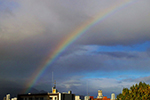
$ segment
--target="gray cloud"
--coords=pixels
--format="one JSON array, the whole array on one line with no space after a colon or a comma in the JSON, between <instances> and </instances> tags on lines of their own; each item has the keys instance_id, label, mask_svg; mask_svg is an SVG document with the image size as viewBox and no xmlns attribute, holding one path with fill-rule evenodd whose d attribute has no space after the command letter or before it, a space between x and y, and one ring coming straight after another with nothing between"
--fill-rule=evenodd
<instances>
[{"instance_id":1,"label":"gray cloud","mask_svg":"<svg viewBox=\"0 0 150 100\"><path fill-rule=\"evenodd\" d=\"M89 52L81 49L81 52L79 48L78 52L77 50L69 54L59 57L57 61L54 63L56 63L56 67L59 66L60 66L63 68L59 70L68 70L71 74L71 72L80 71L84 72L91 71L97 71L95 70L106 71L106 72L111 71L109 72L117 70L118 71L147 71L148 67L149 61L150 60L148 54L147 56L147 52L138 52L134 51L130 52L102 52L94 53L96 52L90 53Z\"/></svg>"},{"instance_id":2,"label":"gray cloud","mask_svg":"<svg viewBox=\"0 0 150 100\"><path fill-rule=\"evenodd\" d=\"M42 80L35 84L35 87L39 89L47 89L48 85L51 81L50 75L52 71L56 73L55 78L59 83L58 87L62 90L66 91L70 89L80 94L86 94L85 90L86 86L83 86L86 84L84 78L90 77L96 77L101 78L97 80L92 78L93 83L89 83L89 86L94 86L93 89L91 87L92 94L96 94L98 88L104 89L106 94L110 94L109 89L116 89L117 94L122 85L128 86L135 82L128 82L120 81L113 79L106 79L110 77L110 75L115 78L118 74L135 73L141 73L148 72L149 68L149 50L141 52L136 51L130 52L103 52L95 51L95 47L87 48L82 44L90 45L88 44L101 45L130 45L138 43L142 43L150 39L149 32L150 32L149 25L150 27L149 18L150 9L148 0L137 1L112 14L102 21L91 27L80 37L60 55L56 61L51 65L48 68L44 73L39 80ZM4 84L7 82L14 84L11 86L18 86L18 84L23 84L19 87L21 88L27 83L29 79L33 74L36 69L44 62L46 58L61 41L74 31L81 25L85 22L90 20L94 18L97 14L104 11L108 8L112 6L121 2L126 2L126 0L121 1L119 0L110 0L112 1L103 0L99 1L95 0L89 1L85 0L79 1L78 0L74 1L67 0L63 1L59 0L13 0L0 0L0 70L0 75L2 78L3 84L1 83L2 86L7 87L9 86ZM112 86L108 88L103 86L102 80L108 83L114 82ZM142 80L149 82L148 76ZM81 75L83 77L72 77L77 75ZM121 86L117 89L115 84ZM98 85L95 84L102 84L102 86ZM12 81L13 78L16 82ZM3 80L4 77L7 80ZM82 89L81 91L76 91Z\"/></svg>"},{"instance_id":3,"label":"gray cloud","mask_svg":"<svg viewBox=\"0 0 150 100\"><path fill-rule=\"evenodd\" d=\"M137 82L143 82L150 83L150 76L144 76L146 77L133 78L127 78L121 81L135 82L139 83Z\"/></svg>"},{"instance_id":4,"label":"gray cloud","mask_svg":"<svg viewBox=\"0 0 150 100\"><path fill-rule=\"evenodd\" d=\"M102 11L105 11L106 7L111 7L114 2L114 4L120 1L114 0L112 2L104 1L84 1L80 2L76 1L69 1L66 3L62 2L58 0L54 1L49 1L47 0L43 1L39 0L37 1L33 0L32 2L27 0L25 1L19 1L15 0L17 6L12 7L14 8L4 7L11 10L1 13L3 16L0 21L1 21L0 30L1 28L1 35L2 39L0 40L15 41L21 38L21 40L30 37L34 38L37 37L35 36L40 37L41 35L45 37L49 36L49 42L57 42L61 38L67 36L67 34L71 34L71 31L76 29L75 27L79 26L82 23L87 20L91 18L94 14L99 13ZM144 42L145 40L149 40L149 31L150 31L148 27L149 25L149 21L147 21L149 17L149 6L147 5L149 1L145 0L146 1L138 1L119 11L118 11L106 19L101 23L99 23L96 25L90 28L78 41L79 43L94 44L103 44L107 45L114 44L131 44L140 42ZM102 5L104 6L99 6L98 4ZM49 35L44 35L47 34Z\"/></svg>"},{"instance_id":5,"label":"gray cloud","mask_svg":"<svg viewBox=\"0 0 150 100\"><path fill-rule=\"evenodd\" d=\"M101 55L107 55L117 58L124 58L122 57L126 58L130 58L128 59L133 58L138 58L138 55L133 54L125 52L100 52Z\"/></svg>"},{"instance_id":6,"label":"gray cloud","mask_svg":"<svg viewBox=\"0 0 150 100\"><path fill-rule=\"evenodd\" d=\"M111 15L101 23L99 23L91 28L81 39L78 40L81 41L87 44L89 43L96 44L110 45L121 44L125 45L132 44L140 42L144 42L145 40L149 40L149 31L150 31L148 27L150 23L149 23L148 19L149 15L149 11L147 7L148 7L146 3L150 2L148 1L139 1L135 3L134 3L126 8L123 9ZM144 7L141 7L142 6Z\"/></svg>"}]
</instances>

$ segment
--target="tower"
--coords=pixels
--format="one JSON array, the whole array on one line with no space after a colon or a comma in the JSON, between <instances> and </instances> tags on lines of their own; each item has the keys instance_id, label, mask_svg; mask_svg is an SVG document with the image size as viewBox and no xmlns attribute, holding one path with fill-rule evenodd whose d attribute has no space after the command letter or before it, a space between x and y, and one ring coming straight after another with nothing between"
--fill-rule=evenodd
<instances>
[{"instance_id":1,"label":"tower","mask_svg":"<svg viewBox=\"0 0 150 100\"><path fill-rule=\"evenodd\" d=\"M111 100L115 100L115 94L113 92L111 95Z\"/></svg>"},{"instance_id":2,"label":"tower","mask_svg":"<svg viewBox=\"0 0 150 100\"><path fill-rule=\"evenodd\" d=\"M53 73L52 71L52 85L53 85L52 88L52 93L56 93L56 82L55 80L53 84Z\"/></svg>"},{"instance_id":3,"label":"tower","mask_svg":"<svg viewBox=\"0 0 150 100\"><path fill-rule=\"evenodd\" d=\"M10 94L7 94L6 96L6 100L10 100Z\"/></svg>"},{"instance_id":4,"label":"tower","mask_svg":"<svg viewBox=\"0 0 150 100\"><path fill-rule=\"evenodd\" d=\"M102 91L103 90L98 90L98 94L97 98L103 98Z\"/></svg>"},{"instance_id":5,"label":"tower","mask_svg":"<svg viewBox=\"0 0 150 100\"><path fill-rule=\"evenodd\" d=\"M54 85L52 88L52 93L56 93L56 82L55 80Z\"/></svg>"}]
</instances>

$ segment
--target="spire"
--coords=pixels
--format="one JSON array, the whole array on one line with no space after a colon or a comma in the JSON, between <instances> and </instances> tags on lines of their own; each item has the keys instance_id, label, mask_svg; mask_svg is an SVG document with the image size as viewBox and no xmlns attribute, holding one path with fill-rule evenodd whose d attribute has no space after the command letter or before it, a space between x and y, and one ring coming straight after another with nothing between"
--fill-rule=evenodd
<instances>
[{"instance_id":1,"label":"spire","mask_svg":"<svg viewBox=\"0 0 150 100\"><path fill-rule=\"evenodd\" d=\"M53 84L53 71L52 73L52 86Z\"/></svg>"},{"instance_id":2,"label":"spire","mask_svg":"<svg viewBox=\"0 0 150 100\"><path fill-rule=\"evenodd\" d=\"M53 83L53 71L52 73L52 93L56 93L57 92L56 87L56 79Z\"/></svg>"},{"instance_id":3,"label":"spire","mask_svg":"<svg viewBox=\"0 0 150 100\"><path fill-rule=\"evenodd\" d=\"M56 79L53 83L53 71L52 74L52 86L55 90L56 86Z\"/></svg>"},{"instance_id":4,"label":"spire","mask_svg":"<svg viewBox=\"0 0 150 100\"><path fill-rule=\"evenodd\" d=\"M55 80L54 85L52 88L52 93L56 93L57 92L56 87L56 82Z\"/></svg>"},{"instance_id":5,"label":"spire","mask_svg":"<svg viewBox=\"0 0 150 100\"><path fill-rule=\"evenodd\" d=\"M56 88L56 79L54 82L54 88Z\"/></svg>"}]
</instances>

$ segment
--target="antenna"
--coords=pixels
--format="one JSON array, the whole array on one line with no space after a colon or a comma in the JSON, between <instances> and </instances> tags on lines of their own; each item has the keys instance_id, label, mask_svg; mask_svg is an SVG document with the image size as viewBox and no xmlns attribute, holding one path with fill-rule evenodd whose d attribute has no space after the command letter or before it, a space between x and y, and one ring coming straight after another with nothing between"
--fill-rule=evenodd
<instances>
[{"instance_id":1,"label":"antenna","mask_svg":"<svg viewBox=\"0 0 150 100\"><path fill-rule=\"evenodd\" d=\"M52 86L53 84L53 71L52 73Z\"/></svg>"},{"instance_id":2,"label":"antenna","mask_svg":"<svg viewBox=\"0 0 150 100\"><path fill-rule=\"evenodd\" d=\"M87 96L89 96L88 89L88 80L87 83Z\"/></svg>"},{"instance_id":3,"label":"antenna","mask_svg":"<svg viewBox=\"0 0 150 100\"><path fill-rule=\"evenodd\" d=\"M54 88L56 88L56 79L54 83Z\"/></svg>"}]
</instances>

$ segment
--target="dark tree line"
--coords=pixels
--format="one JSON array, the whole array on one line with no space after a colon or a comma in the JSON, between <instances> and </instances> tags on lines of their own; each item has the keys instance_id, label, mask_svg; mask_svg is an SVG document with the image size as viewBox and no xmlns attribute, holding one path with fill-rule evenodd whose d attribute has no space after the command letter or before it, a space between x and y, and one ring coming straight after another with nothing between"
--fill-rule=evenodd
<instances>
[{"instance_id":1,"label":"dark tree line","mask_svg":"<svg viewBox=\"0 0 150 100\"><path fill-rule=\"evenodd\" d=\"M130 87L130 89L126 88L125 87L122 91L122 94L121 92L118 96L117 94L117 100L150 100L150 85L143 82L138 83L140 84L136 84Z\"/></svg>"}]
</instances>

